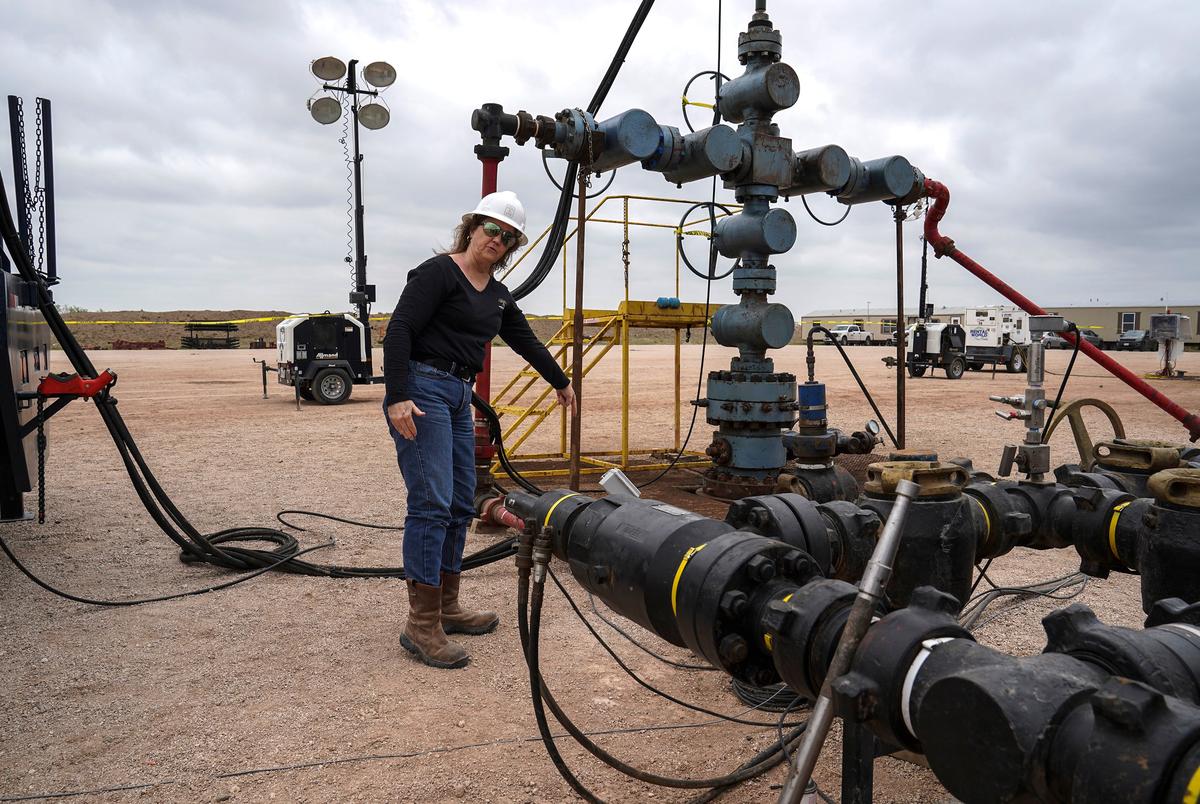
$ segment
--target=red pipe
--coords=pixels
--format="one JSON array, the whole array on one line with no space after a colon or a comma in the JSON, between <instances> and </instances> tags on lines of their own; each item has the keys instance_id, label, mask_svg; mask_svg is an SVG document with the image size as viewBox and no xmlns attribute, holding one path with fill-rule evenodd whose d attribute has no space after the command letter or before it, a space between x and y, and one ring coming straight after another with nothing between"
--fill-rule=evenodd
<instances>
[{"instance_id":1,"label":"red pipe","mask_svg":"<svg viewBox=\"0 0 1200 804\"><path fill-rule=\"evenodd\" d=\"M491 444L486 420L476 412L475 423L475 434L476 438L475 459L477 467L489 466L495 454L495 447ZM475 393L485 402L490 402L491 342L485 345L485 351L482 369L475 379ZM482 164L482 197L497 191L499 158L489 157L479 157Z\"/></svg>"},{"instance_id":2,"label":"red pipe","mask_svg":"<svg viewBox=\"0 0 1200 804\"><path fill-rule=\"evenodd\" d=\"M518 516L507 510L503 505L504 497L496 497L487 500L483 503L479 518L486 523L512 528L518 531L524 531L525 522Z\"/></svg>"},{"instance_id":3,"label":"red pipe","mask_svg":"<svg viewBox=\"0 0 1200 804\"><path fill-rule=\"evenodd\" d=\"M1045 315L1046 311L957 249L952 239L938 233L938 225L946 213L950 195L947 186L931 179L925 179L925 194L935 202L926 215L924 229L926 241L932 246L936 257L948 256L1028 313L1034 315ZM1188 428L1191 442L1200 439L1200 415L1188 411L1154 388L1127 368L1084 339L1079 345L1079 350ZM1061 332L1063 338L1074 345L1077 337L1073 332Z\"/></svg>"}]
</instances>

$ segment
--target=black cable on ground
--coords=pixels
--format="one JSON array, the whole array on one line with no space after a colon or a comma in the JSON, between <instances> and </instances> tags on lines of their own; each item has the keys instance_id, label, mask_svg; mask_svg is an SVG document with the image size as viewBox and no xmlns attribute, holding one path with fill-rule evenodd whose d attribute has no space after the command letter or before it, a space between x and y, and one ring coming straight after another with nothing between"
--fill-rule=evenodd
<instances>
[{"instance_id":1,"label":"black cable on ground","mask_svg":"<svg viewBox=\"0 0 1200 804\"><path fill-rule=\"evenodd\" d=\"M372 577L405 578L403 567L368 568L349 566L314 564L297 558L303 553L293 535L274 528L256 527L229 528L207 535L200 533L176 506L154 475L117 409L117 401L107 391L92 399L118 451L136 494L153 521L181 550L180 559L186 562L203 562L238 571L276 570L313 576L338 577ZM16 228L0 176L0 234L20 274L35 290L38 305L53 335L78 374L85 377L97 377L96 369L54 305L44 280L31 265ZM513 543L509 540L484 549L464 560L464 568L471 568L512 555ZM248 542L265 542L275 547L270 550L241 546Z\"/></svg>"},{"instance_id":2,"label":"black cable on ground","mask_svg":"<svg viewBox=\"0 0 1200 804\"><path fill-rule=\"evenodd\" d=\"M731 677L731 686L736 697L744 703L760 711L777 712L789 712L805 703L804 699L786 685L781 683L764 687L756 686Z\"/></svg>"},{"instance_id":3,"label":"black cable on ground","mask_svg":"<svg viewBox=\"0 0 1200 804\"><path fill-rule=\"evenodd\" d=\"M566 716L542 681L537 657L544 583L534 583L530 592L529 570L520 570L518 584L518 626L529 669L532 694L539 697L534 699L535 713L543 739L558 771L575 790L589 800L593 794L586 790L566 765L553 742L540 705L543 699L557 719L583 747L607 765L639 781L660 786L688 789L714 788L712 792L723 790L766 772L781 763L783 754L773 747L732 773L712 779L691 780L660 776L636 768L618 759L594 743ZM549 573L576 613L598 640L604 645L552 571ZM795 732L796 738L803 729L802 724Z\"/></svg>"},{"instance_id":4,"label":"black cable on ground","mask_svg":"<svg viewBox=\"0 0 1200 804\"><path fill-rule=\"evenodd\" d=\"M223 590L250 580L277 568L282 563L293 560L295 556L333 546L333 541L300 550L293 556L281 558L276 564L268 565L247 575L216 585L182 592L147 598L112 601L87 598L60 590L37 576L22 563L12 551L4 539L0 537L0 549L26 577L40 587L53 594L75 602L106 607L125 607L166 601Z\"/></svg>"},{"instance_id":5,"label":"black cable on ground","mask_svg":"<svg viewBox=\"0 0 1200 804\"><path fill-rule=\"evenodd\" d=\"M893 445L899 448L898 442L893 432L858 373L842 345L836 338L831 331L819 324L811 328L807 337L807 348L810 367L815 362L814 347L814 337L817 332L824 333L828 342L832 343L838 350L856 382L876 415L880 423L892 441ZM904 370L901 365L897 370Z\"/></svg>"},{"instance_id":6,"label":"black cable on ground","mask_svg":"<svg viewBox=\"0 0 1200 804\"><path fill-rule=\"evenodd\" d=\"M668 659L646 646L601 613L596 605L594 596L589 592L588 599L591 610L595 616L627 640L628 642L660 662L670 666L685 670L710 671L717 671L720 669L709 665L701 665L678 662Z\"/></svg>"},{"instance_id":7,"label":"black cable on ground","mask_svg":"<svg viewBox=\"0 0 1200 804\"><path fill-rule=\"evenodd\" d=\"M659 689L643 679L629 666L601 636L583 614L574 600L553 571L548 569L548 573L578 618L606 652L610 655L622 670L641 686L654 694L682 707L738 724L771 728L775 723L769 722L747 720L739 717L726 715L679 699L664 691Z\"/></svg>"},{"instance_id":8,"label":"black cable on ground","mask_svg":"<svg viewBox=\"0 0 1200 804\"><path fill-rule=\"evenodd\" d=\"M996 615L980 622L984 611L997 600L1003 597L1031 598L1040 597L1055 600L1070 600L1080 595L1086 588L1089 578L1083 574L1076 572L1051 580L1025 586L1009 587L995 587L977 595L969 601L960 614L959 621L962 626L970 631L991 621ZM1076 586L1080 587L1072 592L1062 595L1056 593Z\"/></svg>"},{"instance_id":9,"label":"black cable on ground","mask_svg":"<svg viewBox=\"0 0 1200 804\"><path fill-rule=\"evenodd\" d=\"M375 529L403 531L403 526L385 525L354 520L320 512L298 509L289 509L276 513L276 519L284 526L300 532L306 532L306 529L296 525L284 518L285 515L296 515L320 518L361 527Z\"/></svg>"}]
</instances>

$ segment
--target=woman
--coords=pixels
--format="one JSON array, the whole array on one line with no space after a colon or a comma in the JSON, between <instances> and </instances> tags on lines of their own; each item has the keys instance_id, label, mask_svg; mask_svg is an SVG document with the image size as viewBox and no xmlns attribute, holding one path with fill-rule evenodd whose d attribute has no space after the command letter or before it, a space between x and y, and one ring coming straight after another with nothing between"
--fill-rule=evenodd
<instances>
[{"instance_id":1,"label":"woman","mask_svg":"<svg viewBox=\"0 0 1200 804\"><path fill-rule=\"evenodd\" d=\"M409 498L402 547L411 610L399 641L425 664L441 668L465 667L470 658L462 646L445 638L447 633L482 634L492 632L499 622L496 613L466 610L458 603L459 577L467 527L474 514L475 474L471 382L482 368L485 346L498 334L555 388L559 403L573 411L576 398L566 376L532 330L506 287L492 276L526 242L524 208L514 192L502 191L485 196L455 230L453 247L412 269L384 336L385 412Z\"/></svg>"}]
</instances>

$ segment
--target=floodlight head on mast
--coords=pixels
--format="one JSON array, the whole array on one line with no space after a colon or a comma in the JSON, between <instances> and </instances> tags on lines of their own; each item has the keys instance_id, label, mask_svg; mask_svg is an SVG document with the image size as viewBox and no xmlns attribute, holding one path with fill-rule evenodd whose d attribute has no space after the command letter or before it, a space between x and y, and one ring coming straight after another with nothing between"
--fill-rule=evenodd
<instances>
[{"instance_id":1,"label":"floodlight head on mast","mask_svg":"<svg viewBox=\"0 0 1200 804\"><path fill-rule=\"evenodd\" d=\"M395 68L383 61L377 61L369 64L363 68L362 75L365 82L377 88L385 88L390 86L395 82L397 75Z\"/></svg>"},{"instance_id":2,"label":"floodlight head on mast","mask_svg":"<svg viewBox=\"0 0 1200 804\"><path fill-rule=\"evenodd\" d=\"M336 81L341 79L347 72L346 64L338 58L330 56L319 58L312 62L311 66L311 70L316 77L325 81Z\"/></svg>"},{"instance_id":3,"label":"floodlight head on mast","mask_svg":"<svg viewBox=\"0 0 1200 804\"><path fill-rule=\"evenodd\" d=\"M341 116L342 111L341 104L333 97L326 96L315 99L309 99L308 106L310 113L315 120L322 124L331 124L337 121Z\"/></svg>"},{"instance_id":4,"label":"floodlight head on mast","mask_svg":"<svg viewBox=\"0 0 1200 804\"><path fill-rule=\"evenodd\" d=\"M360 123L367 129L376 130L385 127L390 121L390 113L386 106L380 103L373 102L360 107L358 111L358 118Z\"/></svg>"}]
</instances>

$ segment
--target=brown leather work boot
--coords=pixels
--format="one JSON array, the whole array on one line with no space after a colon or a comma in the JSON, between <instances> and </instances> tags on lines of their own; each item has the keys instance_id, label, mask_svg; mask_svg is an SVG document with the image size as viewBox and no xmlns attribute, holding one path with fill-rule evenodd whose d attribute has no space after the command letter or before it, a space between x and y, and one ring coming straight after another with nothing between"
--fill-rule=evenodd
<instances>
[{"instance_id":1,"label":"brown leather work boot","mask_svg":"<svg viewBox=\"0 0 1200 804\"><path fill-rule=\"evenodd\" d=\"M441 587L426 585L408 579L407 583L410 608L408 618L400 639L402 646L429 666L446 669L465 667L471 658L462 646L447 639L440 622L441 602L443 591Z\"/></svg>"},{"instance_id":2,"label":"brown leather work boot","mask_svg":"<svg viewBox=\"0 0 1200 804\"><path fill-rule=\"evenodd\" d=\"M459 633L471 635L485 634L494 631L500 621L497 613L490 611L474 611L461 607L458 599L459 595L460 575L442 572L441 577L442 584L441 609L441 622L445 633Z\"/></svg>"}]
</instances>

